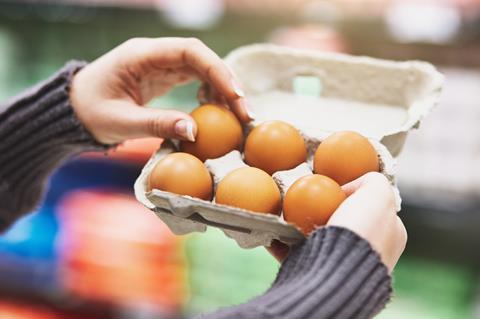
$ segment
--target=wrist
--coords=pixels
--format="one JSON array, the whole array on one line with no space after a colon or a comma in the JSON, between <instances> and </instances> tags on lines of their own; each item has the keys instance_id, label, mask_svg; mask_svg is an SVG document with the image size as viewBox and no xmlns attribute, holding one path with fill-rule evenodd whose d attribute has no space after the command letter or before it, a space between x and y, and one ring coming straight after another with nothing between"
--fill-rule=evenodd
<instances>
[{"instance_id":1,"label":"wrist","mask_svg":"<svg viewBox=\"0 0 480 319\"><path fill-rule=\"evenodd\" d=\"M85 78L85 73L87 64L79 65L79 66L72 74L69 80L69 86L68 91L70 104L73 111L77 119L81 124L95 139L95 140L99 141L98 137L95 134L93 128L90 124L89 115L87 111L85 100L89 98L91 94L86 91Z\"/></svg>"}]
</instances>

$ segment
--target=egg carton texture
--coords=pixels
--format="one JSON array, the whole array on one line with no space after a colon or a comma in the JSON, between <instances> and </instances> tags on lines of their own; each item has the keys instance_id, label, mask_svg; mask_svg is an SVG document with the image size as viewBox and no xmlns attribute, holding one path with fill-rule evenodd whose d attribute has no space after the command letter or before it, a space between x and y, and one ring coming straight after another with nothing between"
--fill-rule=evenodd
<instances>
[{"instance_id":1,"label":"egg carton texture","mask_svg":"<svg viewBox=\"0 0 480 319\"><path fill-rule=\"evenodd\" d=\"M225 61L231 66L243 86L250 105L257 116L252 124L244 128L245 136L255 126L267 120L281 120L291 123L302 133L308 149L308 161L291 170L276 172L273 177L283 195L295 180L312 173L312 160L316 147L332 132L342 130L355 130L367 136L376 150L380 160L380 170L389 180L395 193L397 210L400 210L401 199L395 181L395 156L399 154L404 144L407 132L412 128L416 128L437 102L444 77L429 64L422 62L395 62L363 57L289 49L270 45L253 45L236 49L226 57ZM161 157L176 150L175 144L165 142L161 149L146 164L135 184L135 192L137 199L164 221L174 233L179 235L205 231L207 226L219 227L229 237L233 238L242 248L251 248L259 246L269 246L274 238L291 246L305 238L298 229L278 216L255 213L186 196L182 196L157 190L147 191L148 178L152 169ZM231 171L246 165L240 152L233 151L219 158L207 160L205 164L213 176L215 187L222 178ZM206 103L209 99L209 90L207 86L201 95ZM307 80L306 85L297 86L297 80Z\"/></svg>"},{"instance_id":2,"label":"egg carton texture","mask_svg":"<svg viewBox=\"0 0 480 319\"><path fill-rule=\"evenodd\" d=\"M177 150L173 144L162 145L158 152L147 162L135 184L135 194L138 200L148 208L155 212L158 217L177 235L187 234L193 232L205 232L208 225L222 229L227 236L233 238L241 248L251 248L259 246L270 246L271 240L276 239L289 245L295 244L304 238L299 230L282 220L278 216L254 213L242 209L215 204L211 202L188 196L182 196L158 190L147 191L149 175L158 161L166 155ZM246 166L242 161L238 162L234 160L237 154L241 157L239 151L235 151L215 160L207 160L210 171L215 170L214 181L216 186L220 176L238 167Z\"/></svg>"}]
</instances>

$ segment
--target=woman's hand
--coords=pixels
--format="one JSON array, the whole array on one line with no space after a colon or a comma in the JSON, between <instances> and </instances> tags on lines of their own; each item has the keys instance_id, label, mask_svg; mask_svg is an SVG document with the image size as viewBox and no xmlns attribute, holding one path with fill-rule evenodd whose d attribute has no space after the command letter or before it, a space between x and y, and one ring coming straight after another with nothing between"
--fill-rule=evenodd
<instances>
[{"instance_id":1,"label":"woman's hand","mask_svg":"<svg viewBox=\"0 0 480 319\"><path fill-rule=\"evenodd\" d=\"M392 188L385 176L379 173L368 173L363 176L341 187L348 197L339 207L328 221L327 226L339 226L351 230L369 242L375 251L379 253L383 262L391 272L399 259L405 247L407 240L407 232L402 222L396 213L395 206L395 200ZM288 253L288 247L277 242L275 242L269 250L278 260L283 261Z\"/></svg>"},{"instance_id":2,"label":"woman's hand","mask_svg":"<svg viewBox=\"0 0 480 319\"><path fill-rule=\"evenodd\" d=\"M395 200L392 188L385 176L379 173L368 173L362 177L341 187L348 197L340 206L332 216L328 222L328 226L338 226L346 228L354 232L369 242L375 251L379 253L383 262L391 272L398 261L405 248L407 240L407 232L400 218L396 215Z\"/></svg>"},{"instance_id":3,"label":"woman's hand","mask_svg":"<svg viewBox=\"0 0 480 319\"><path fill-rule=\"evenodd\" d=\"M143 107L154 97L163 95L178 84L184 84L196 79L206 82L221 95L231 109L242 122L251 121L241 90L229 69L217 55L198 39L190 38L136 38L127 41L85 67L73 79L70 95L73 107L78 118L94 137L101 143L110 144L121 142L127 139L143 137L164 137L184 139L193 141L196 133L196 124L190 116L179 111L154 109Z\"/></svg>"}]
</instances>

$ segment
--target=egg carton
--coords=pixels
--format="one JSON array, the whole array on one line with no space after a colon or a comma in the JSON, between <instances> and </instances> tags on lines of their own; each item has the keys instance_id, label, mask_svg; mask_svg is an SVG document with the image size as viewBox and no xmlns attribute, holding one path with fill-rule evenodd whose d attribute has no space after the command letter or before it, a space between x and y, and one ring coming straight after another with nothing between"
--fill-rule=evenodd
<instances>
[{"instance_id":1,"label":"egg carton","mask_svg":"<svg viewBox=\"0 0 480 319\"><path fill-rule=\"evenodd\" d=\"M312 173L312 160L316 147L332 132L342 130L355 130L368 137L377 152L380 162L380 172L386 176L391 183L396 197L397 210L400 210L401 200L395 180L396 156L401 152L408 131L419 126L421 121L437 103L444 78L431 64L417 61L397 62L338 54L292 49L264 44L257 44L236 49L226 57L225 62L231 66L244 88L249 105L257 115L254 122L244 128L245 136L255 126L267 120L281 120L291 123L302 133L308 149L308 160L291 170L276 172L273 177L283 195L295 180ZM145 166L135 184L135 195L140 202L157 214L175 234L181 235L193 232L204 232L208 226L220 228L227 236L232 238L243 248L251 248L259 246L270 246L273 239L292 245L304 239L303 234L294 226L283 220L282 216L262 214L198 199L157 190L147 191L148 178L156 163L165 155L176 151L176 145L166 142L152 157ZM204 161L212 175L215 187L224 176L233 170L246 165L240 151L233 151L221 157ZM208 90L204 97L209 101ZM297 79L305 84L299 86Z\"/></svg>"}]
</instances>

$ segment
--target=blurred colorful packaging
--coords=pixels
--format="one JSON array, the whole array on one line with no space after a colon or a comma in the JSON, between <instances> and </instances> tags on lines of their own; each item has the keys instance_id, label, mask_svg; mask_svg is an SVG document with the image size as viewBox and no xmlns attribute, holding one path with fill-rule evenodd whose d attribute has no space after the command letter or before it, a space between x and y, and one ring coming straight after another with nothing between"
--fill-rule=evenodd
<instances>
[{"instance_id":1,"label":"blurred colorful packaging","mask_svg":"<svg viewBox=\"0 0 480 319\"><path fill-rule=\"evenodd\" d=\"M183 256L181 238L174 236L158 218L147 210L132 197L126 194L81 190L67 195L58 206L61 228L61 232L59 237L60 275L62 282L68 290L87 299L96 299L121 305L136 304L151 304L176 313L181 307L186 296L185 277L185 261Z\"/></svg>"},{"instance_id":2,"label":"blurred colorful packaging","mask_svg":"<svg viewBox=\"0 0 480 319\"><path fill-rule=\"evenodd\" d=\"M34 213L27 216L21 219L6 233L0 237L0 290L9 292L13 291L22 293L29 290L38 291L51 291L56 289L56 267L57 257L54 244L56 236L58 232L58 227L53 208L48 205L39 209Z\"/></svg>"},{"instance_id":3,"label":"blurred colorful packaging","mask_svg":"<svg viewBox=\"0 0 480 319\"><path fill-rule=\"evenodd\" d=\"M0 318L17 319L67 319L67 317L58 314L53 311L40 307L29 307L24 304L13 303L9 302L0 302ZM68 319L76 319L70 316Z\"/></svg>"}]
</instances>

